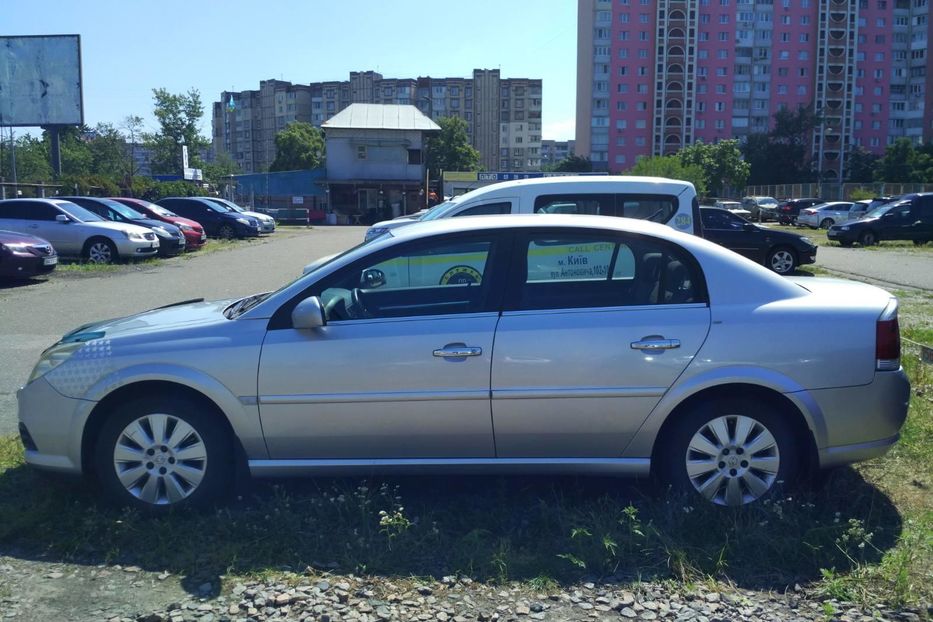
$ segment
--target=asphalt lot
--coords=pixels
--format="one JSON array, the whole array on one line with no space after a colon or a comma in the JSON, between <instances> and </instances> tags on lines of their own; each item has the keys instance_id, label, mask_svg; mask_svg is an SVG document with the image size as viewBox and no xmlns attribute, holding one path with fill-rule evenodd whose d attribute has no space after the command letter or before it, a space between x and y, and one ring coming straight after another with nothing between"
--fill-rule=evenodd
<instances>
[{"instance_id":1,"label":"asphalt lot","mask_svg":"<svg viewBox=\"0 0 933 622\"><path fill-rule=\"evenodd\" d=\"M3 363L0 367L0 434L13 434L16 429L15 391L26 379L40 352L76 326L101 319L124 316L174 302L194 298L217 299L234 298L276 288L299 275L303 266L316 258L341 251L360 242L365 230L362 226L283 230L270 237L236 244L229 248L206 254L168 260L154 266L126 266L119 271L96 274L54 273L51 278L16 287L0 287L0 337L4 343ZM816 265L841 274L866 279L892 289L905 286L933 291L933 255L891 248L867 250L824 246L819 248Z\"/></svg>"},{"instance_id":2,"label":"asphalt lot","mask_svg":"<svg viewBox=\"0 0 933 622\"><path fill-rule=\"evenodd\" d=\"M3 344L3 354L0 366L0 434L11 434L16 432L16 408L15 391L23 384L42 350L56 341L66 332L84 323L132 314L173 302L195 298L216 299L235 298L276 288L300 275L302 267L316 258L342 251L362 241L365 227L327 227L311 229L283 229L271 236L257 240L240 242L230 248L198 256L180 257L165 261L156 266L125 266L124 270L91 275L62 272L24 286L0 286L0 338Z\"/></svg>"}]
</instances>

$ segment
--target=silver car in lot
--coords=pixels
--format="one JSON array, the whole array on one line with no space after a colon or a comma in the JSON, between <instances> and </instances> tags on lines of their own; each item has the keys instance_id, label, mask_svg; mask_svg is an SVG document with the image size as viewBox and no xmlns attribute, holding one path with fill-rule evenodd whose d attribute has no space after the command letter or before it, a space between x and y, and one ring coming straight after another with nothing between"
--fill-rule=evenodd
<instances>
[{"instance_id":1,"label":"silver car in lot","mask_svg":"<svg viewBox=\"0 0 933 622\"><path fill-rule=\"evenodd\" d=\"M111 222L72 202L58 199L11 199L0 201L0 228L38 236L49 241L61 256L81 258L94 263L111 263L119 259L152 257L159 252L159 240L150 229L135 224Z\"/></svg>"},{"instance_id":2,"label":"silver car in lot","mask_svg":"<svg viewBox=\"0 0 933 622\"><path fill-rule=\"evenodd\" d=\"M537 215L443 219L396 229L320 264L277 291L229 301L184 303L79 327L46 350L18 395L20 432L27 462L42 469L92 475L106 496L147 510L202 503L226 493L238 466L256 476L390 472L578 472L644 476L653 472L669 485L716 504L739 506L773 493L809 469L833 467L882 455L896 442L908 408L909 382L901 367L896 298L881 289L860 283L814 278L788 279L709 241L658 224L624 218Z\"/></svg>"},{"instance_id":3,"label":"silver car in lot","mask_svg":"<svg viewBox=\"0 0 933 622\"><path fill-rule=\"evenodd\" d=\"M860 213L864 215L860 206L851 202L828 202L801 209L796 220L796 224L806 226L812 229L827 229L833 225L850 220L850 211L852 216Z\"/></svg>"}]
</instances>

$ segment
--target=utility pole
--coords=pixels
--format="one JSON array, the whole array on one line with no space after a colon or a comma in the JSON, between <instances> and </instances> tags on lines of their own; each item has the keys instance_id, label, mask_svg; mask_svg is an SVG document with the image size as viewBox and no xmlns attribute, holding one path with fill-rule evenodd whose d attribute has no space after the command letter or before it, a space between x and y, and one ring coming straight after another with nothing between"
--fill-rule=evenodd
<instances>
[{"instance_id":1,"label":"utility pole","mask_svg":"<svg viewBox=\"0 0 933 622\"><path fill-rule=\"evenodd\" d=\"M16 185L18 181L17 177L16 162L16 153L14 137L14 130L12 126L10 128L11 158L12 176L14 187L14 198L17 194L17 190Z\"/></svg>"}]
</instances>

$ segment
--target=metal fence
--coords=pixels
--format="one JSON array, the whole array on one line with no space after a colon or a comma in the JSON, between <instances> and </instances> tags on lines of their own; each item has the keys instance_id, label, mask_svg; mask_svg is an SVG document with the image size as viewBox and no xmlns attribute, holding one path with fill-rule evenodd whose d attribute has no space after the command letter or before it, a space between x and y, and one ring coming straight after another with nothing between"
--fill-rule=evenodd
<instances>
[{"instance_id":1,"label":"metal fence","mask_svg":"<svg viewBox=\"0 0 933 622\"><path fill-rule=\"evenodd\" d=\"M858 190L877 196L895 196L909 193L933 191L933 184L907 183L889 183L885 182L869 183L830 183L814 182L814 183L749 186L745 188L746 196L768 196L776 198L803 198L808 197L821 198L828 201L835 200L850 200L854 191Z\"/></svg>"}]
</instances>

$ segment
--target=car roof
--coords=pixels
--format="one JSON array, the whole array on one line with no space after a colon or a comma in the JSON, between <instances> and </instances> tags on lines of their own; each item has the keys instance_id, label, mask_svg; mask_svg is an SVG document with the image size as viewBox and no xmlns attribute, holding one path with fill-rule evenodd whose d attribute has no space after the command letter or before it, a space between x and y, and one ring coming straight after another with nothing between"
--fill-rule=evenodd
<instances>
[{"instance_id":1,"label":"car roof","mask_svg":"<svg viewBox=\"0 0 933 622\"><path fill-rule=\"evenodd\" d=\"M658 177L625 176L604 174L606 175L568 175L507 181L500 182L472 190L467 193L454 197L451 201L457 202L469 200L479 196L511 190L520 191L524 189L543 188L553 192L571 192L575 190L580 190L582 186L594 189L598 186L609 184L620 186L619 191L623 191L625 186L656 186L658 192L672 192L679 195L685 190L694 188L692 182Z\"/></svg>"}]
</instances>

